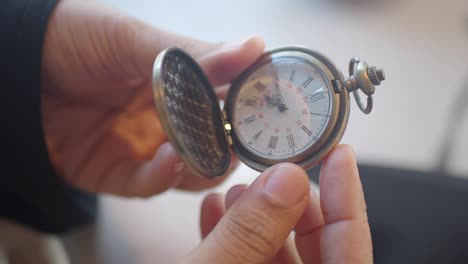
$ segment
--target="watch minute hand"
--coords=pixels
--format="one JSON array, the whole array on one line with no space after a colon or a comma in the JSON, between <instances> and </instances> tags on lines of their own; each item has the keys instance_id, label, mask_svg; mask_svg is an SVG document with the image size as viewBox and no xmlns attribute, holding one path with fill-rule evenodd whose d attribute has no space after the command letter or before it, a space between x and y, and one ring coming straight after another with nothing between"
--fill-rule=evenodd
<instances>
[{"instance_id":1,"label":"watch minute hand","mask_svg":"<svg viewBox=\"0 0 468 264\"><path fill-rule=\"evenodd\" d=\"M282 98L281 92L279 86L278 82L279 84L279 79L277 74L275 72L275 91L276 95L279 99L283 99Z\"/></svg>"}]
</instances>

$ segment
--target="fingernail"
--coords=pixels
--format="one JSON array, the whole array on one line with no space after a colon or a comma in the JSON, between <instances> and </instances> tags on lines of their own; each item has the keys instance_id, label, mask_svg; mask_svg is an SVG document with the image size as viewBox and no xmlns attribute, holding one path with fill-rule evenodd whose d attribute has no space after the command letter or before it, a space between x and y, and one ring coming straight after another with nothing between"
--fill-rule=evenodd
<instances>
[{"instance_id":1,"label":"fingernail","mask_svg":"<svg viewBox=\"0 0 468 264\"><path fill-rule=\"evenodd\" d=\"M296 166L288 164L280 164L272 167L269 175L264 185L264 192L276 203L285 207L295 205L304 199L308 192L309 183L303 170Z\"/></svg>"}]
</instances>

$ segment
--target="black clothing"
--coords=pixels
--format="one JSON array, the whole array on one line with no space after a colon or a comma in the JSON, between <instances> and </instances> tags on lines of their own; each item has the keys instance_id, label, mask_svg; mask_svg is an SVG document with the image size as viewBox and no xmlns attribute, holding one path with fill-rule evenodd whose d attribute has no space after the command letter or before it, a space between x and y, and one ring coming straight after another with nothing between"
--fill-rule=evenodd
<instances>
[{"instance_id":1,"label":"black clothing","mask_svg":"<svg viewBox=\"0 0 468 264\"><path fill-rule=\"evenodd\" d=\"M41 61L44 35L47 28L48 19L58 0L1 0L0 5L0 72L2 95L2 127L1 131L2 161L0 185L0 216L20 222L40 231L57 233L64 232L75 226L92 220L96 208L96 197L73 189L61 181L54 170L48 157L42 128L40 104Z\"/></svg>"}]
</instances>

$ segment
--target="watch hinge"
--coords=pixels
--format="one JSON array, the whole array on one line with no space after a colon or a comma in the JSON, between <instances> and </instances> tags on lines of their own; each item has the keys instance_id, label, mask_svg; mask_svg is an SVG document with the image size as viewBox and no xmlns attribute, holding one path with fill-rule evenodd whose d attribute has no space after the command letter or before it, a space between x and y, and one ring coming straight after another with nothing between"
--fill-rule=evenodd
<instances>
[{"instance_id":1,"label":"watch hinge","mask_svg":"<svg viewBox=\"0 0 468 264\"><path fill-rule=\"evenodd\" d=\"M341 93L343 89L342 85L339 80L335 80L337 79L333 80L332 79L332 83L333 89L336 94L340 94Z\"/></svg>"},{"instance_id":2,"label":"watch hinge","mask_svg":"<svg viewBox=\"0 0 468 264\"><path fill-rule=\"evenodd\" d=\"M230 123L229 123L227 119L227 115L225 111L222 111L222 122L224 127L225 135L229 145L232 145L233 143L231 133L232 127Z\"/></svg>"}]
</instances>

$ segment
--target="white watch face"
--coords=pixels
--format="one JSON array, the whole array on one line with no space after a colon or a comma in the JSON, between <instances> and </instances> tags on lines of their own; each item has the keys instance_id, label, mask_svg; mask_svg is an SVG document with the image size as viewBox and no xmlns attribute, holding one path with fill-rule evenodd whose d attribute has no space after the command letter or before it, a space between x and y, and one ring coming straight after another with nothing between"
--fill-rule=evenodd
<instances>
[{"instance_id":1,"label":"white watch face","mask_svg":"<svg viewBox=\"0 0 468 264\"><path fill-rule=\"evenodd\" d=\"M333 111L333 93L329 81L321 69L310 61L298 57L287 56L275 58L269 62L258 67L243 83L239 89L232 108L232 115L233 125L240 143L252 154L262 158L273 160L280 160L287 159L300 154L308 149L319 139L326 129Z\"/></svg>"}]
</instances>

